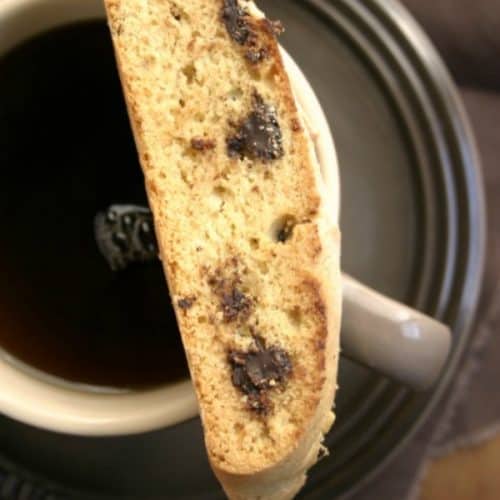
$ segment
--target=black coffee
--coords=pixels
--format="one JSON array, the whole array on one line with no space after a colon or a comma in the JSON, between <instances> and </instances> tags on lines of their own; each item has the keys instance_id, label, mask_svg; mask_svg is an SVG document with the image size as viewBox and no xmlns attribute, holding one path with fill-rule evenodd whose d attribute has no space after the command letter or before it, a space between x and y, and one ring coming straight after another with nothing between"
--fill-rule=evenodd
<instances>
[{"instance_id":1,"label":"black coffee","mask_svg":"<svg viewBox=\"0 0 500 500\"><path fill-rule=\"evenodd\" d=\"M153 386L186 376L187 367L161 267L158 262L133 265L122 271L113 272L98 250L94 236L94 215L112 204L147 204L142 178L115 65L109 33L103 21L73 25L44 34L18 47L0 60L0 277L0 345L16 357L44 371L72 381L119 387Z\"/></svg>"}]
</instances>

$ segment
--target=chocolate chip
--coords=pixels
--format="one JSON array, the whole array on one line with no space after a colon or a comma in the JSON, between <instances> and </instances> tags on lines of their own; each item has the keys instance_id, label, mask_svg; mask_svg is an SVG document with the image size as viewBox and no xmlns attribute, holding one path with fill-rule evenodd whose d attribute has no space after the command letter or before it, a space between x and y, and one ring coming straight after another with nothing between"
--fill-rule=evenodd
<instances>
[{"instance_id":1,"label":"chocolate chip","mask_svg":"<svg viewBox=\"0 0 500 500\"><path fill-rule=\"evenodd\" d=\"M246 374L244 366L239 366L235 363L233 367L232 380L233 384L241 390L246 394L252 393L254 389L251 382Z\"/></svg>"},{"instance_id":2,"label":"chocolate chip","mask_svg":"<svg viewBox=\"0 0 500 500\"><path fill-rule=\"evenodd\" d=\"M245 44L250 34L250 30L245 18L247 14L238 4L237 0L224 0L221 17L229 34L234 41L241 45Z\"/></svg>"},{"instance_id":3,"label":"chocolate chip","mask_svg":"<svg viewBox=\"0 0 500 500\"><path fill-rule=\"evenodd\" d=\"M275 160L281 158L284 154L282 143L282 135L275 109L271 106L265 103L262 97L258 94L254 92L253 101L253 111L240 124L237 133L227 138L226 142L228 156L233 157L260 159L266 161Z\"/></svg>"},{"instance_id":4,"label":"chocolate chip","mask_svg":"<svg viewBox=\"0 0 500 500\"><path fill-rule=\"evenodd\" d=\"M215 141L211 139L206 139L202 137L196 137L191 139L191 145L192 149L203 152L209 150L211 150L215 148Z\"/></svg>"},{"instance_id":5,"label":"chocolate chip","mask_svg":"<svg viewBox=\"0 0 500 500\"><path fill-rule=\"evenodd\" d=\"M253 25L249 20L250 19L247 12L239 6L237 0L224 0L221 17L229 34L234 41L243 46L247 46L249 49L245 54L246 59L253 64L260 62L268 57L269 53L267 48L263 47L259 47L259 39ZM257 22L262 28L275 37L279 36L283 31L283 27L280 21L270 21L266 18Z\"/></svg>"},{"instance_id":6,"label":"chocolate chip","mask_svg":"<svg viewBox=\"0 0 500 500\"><path fill-rule=\"evenodd\" d=\"M251 300L247 297L241 291L234 287L228 292L222 292L220 298L221 306L225 322L231 322L235 320L240 316L246 318L249 314L251 306Z\"/></svg>"},{"instance_id":7,"label":"chocolate chip","mask_svg":"<svg viewBox=\"0 0 500 500\"><path fill-rule=\"evenodd\" d=\"M258 388L265 388L268 384L270 380L275 380L280 375L273 363L273 359L271 353L267 351L262 351L255 354L249 354L247 358L246 368L248 377L254 386Z\"/></svg>"},{"instance_id":8,"label":"chocolate chip","mask_svg":"<svg viewBox=\"0 0 500 500\"><path fill-rule=\"evenodd\" d=\"M285 383L292 371L292 364L289 355L282 349L275 346L267 348L262 338L254 336L255 347L247 352L237 351L229 351L228 360L232 370L232 384L248 396L247 406L252 410L263 416L269 412L271 405L267 392Z\"/></svg>"},{"instance_id":9,"label":"chocolate chip","mask_svg":"<svg viewBox=\"0 0 500 500\"><path fill-rule=\"evenodd\" d=\"M196 299L195 297L191 296L189 297L185 297L181 299L178 300L177 304L179 308L183 310L187 310L191 308L194 303Z\"/></svg>"},{"instance_id":10,"label":"chocolate chip","mask_svg":"<svg viewBox=\"0 0 500 500\"><path fill-rule=\"evenodd\" d=\"M239 135L235 135L228 138L226 142L227 146L228 155L231 157L243 156L244 152L246 148L246 140L243 136Z\"/></svg>"},{"instance_id":11,"label":"chocolate chip","mask_svg":"<svg viewBox=\"0 0 500 500\"><path fill-rule=\"evenodd\" d=\"M238 260L229 259L224 266L218 267L212 274L208 276L207 282L217 296L219 301L219 307L222 312L224 323L237 322L243 322L251 315L253 303L252 299L242 292L241 287L241 280L238 269Z\"/></svg>"}]
</instances>

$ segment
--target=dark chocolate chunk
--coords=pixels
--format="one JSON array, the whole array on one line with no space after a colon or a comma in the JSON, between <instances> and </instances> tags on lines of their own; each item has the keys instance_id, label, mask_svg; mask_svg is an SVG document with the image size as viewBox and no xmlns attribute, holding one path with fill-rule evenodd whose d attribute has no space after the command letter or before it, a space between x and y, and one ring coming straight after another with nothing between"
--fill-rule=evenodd
<instances>
[{"instance_id":1,"label":"dark chocolate chunk","mask_svg":"<svg viewBox=\"0 0 500 500\"><path fill-rule=\"evenodd\" d=\"M211 150L215 148L215 141L212 139L206 139L202 137L196 137L191 139L191 145L192 149L203 152L209 150Z\"/></svg>"},{"instance_id":2,"label":"dark chocolate chunk","mask_svg":"<svg viewBox=\"0 0 500 500\"><path fill-rule=\"evenodd\" d=\"M252 311L253 302L251 298L241 291L241 280L239 268L239 262L237 258L226 259L223 266L218 267L215 271L210 274L207 281L212 290L218 298L219 302L219 307L223 315L223 320L225 323L236 322L243 322L249 317Z\"/></svg>"},{"instance_id":3,"label":"dark chocolate chunk","mask_svg":"<svg viewBox=\"0 0 500 500\"><path fill-rule=\"evenodd\" d=\"M250 380L246 373L244 363L240 365L234 361L230 353L230 360L232 367L232 380L233 384L246 394L250 394L256 390L252 385Z\"/></svg>"},{"instance_id":4,"label":"dark chocolate chunk","mask_svg":"<svg viewBox=\"0 0 500 500\"><path fill-rule=\"evenodd\" d=\"M231 157L236 157L238 156L243 157L244 152L246 148L246 140L242 135L238 134L227 138L226 142L228 154Z\"/></svg>"},{"instance_id":5,"label":"dark chocolate chunk","mask_svg":"<svg viewBox=\"0 0 500 500\"><path fill-rule=\"evenodd\" d=\"M248 14L244 9L239 6L237 0L224 0L221 17L229 34L234 41L241 45L246 45L255 49L251 52L247 52L246 56L251 62L256 63L267 57L268 53L266 49L262 49L258 50L258 37L256 32L252 30L252 26L248 19ZM259 24L276 38L284 31L281 21L271 21L267 19L262 19Z\"/></svg>"},{"instance_id":6,"label":"dark chocolate chunk","mask_svg":"<svg viewBox=\"0 0 500 500\"><path fill-rule=\"evenodd\" d=\"M253 97L253 111L240 124L237 133L227 138L226 142L228 155L234 157L258 159L269 161L281 158L284 154L282 143L282 136L280 126L277 118L275 109L271 106L265 103L263 99L259 94L255 93Z\"/></svg>"},{"instance_id":7,"label":"dark chocolate chunk","mask_svg":"<svg viewBox=\"0 0 500 500\"><path fill-rule=\"evenodd\" d=\"M221 17L229 34L234 41L241 45L245 44L250 34L250 30L247 22L244 18L248 15L238 4L237 0L224 0Z\"/></svg>"},{"instance_id":8,"label":"dark chocolate chunk","mask_svg":"<svg viewBox=\"0 0 500 500\"><path fill-rule=\"evenodd\" d=\"M220 295L221 308L223 313L225 322L232 322L240 317L244 318L248 317L252 303L249 298L234 286L230 286L228 291L223 291Z\"/></svg>"},{"instance_id":9,"label":"dark chocolate chunk","mask_svg":"<svg viewBox=\"0 0 500 500\"><path fill-rule=\"evenodd\" d=\"M268 391L285 383L292 371L292 364L289 355L282 349L275 346L267 348L262 338L254 337L255 347L248 352L236 351L229 351L228 360L232 370L232 382L238 389L248 396L248 408L264 416L270 409L270 402L268 398Z\"/></svg>"},{"instance_id":10,"label":"dark chocolate chunk","mask_svg":"<svg viewBox=\"0 0 500 500\"><path fill-rule=\"evenodd\" d=\"M191 296L187 297L185 297L181 299L179 299L177 303L178 307L184 310L187 310L191 308L194 303L196 299L195 297Z\"/></svg>"}]
</instances>

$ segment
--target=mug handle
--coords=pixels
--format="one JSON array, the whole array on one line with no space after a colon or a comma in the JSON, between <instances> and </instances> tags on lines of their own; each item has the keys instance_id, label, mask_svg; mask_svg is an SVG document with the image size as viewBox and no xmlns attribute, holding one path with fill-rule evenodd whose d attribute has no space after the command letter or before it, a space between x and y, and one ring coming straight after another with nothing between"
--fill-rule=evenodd
<instances>
[{"instance_id":1,"label":"mug handle","mask_svg":"<svg viewBox=\"0 0 500 500\"><path fill-rule=\"evenodd\" d=\"M438 378L449 354L451 343L451 333L449 328L440 322L402 304L390 299L360 283L347 275L342 275L343 291L343 313L341 336L342 353L347 357L412 388L419 391L428 389Z\"/></svg>"}]
</instances>

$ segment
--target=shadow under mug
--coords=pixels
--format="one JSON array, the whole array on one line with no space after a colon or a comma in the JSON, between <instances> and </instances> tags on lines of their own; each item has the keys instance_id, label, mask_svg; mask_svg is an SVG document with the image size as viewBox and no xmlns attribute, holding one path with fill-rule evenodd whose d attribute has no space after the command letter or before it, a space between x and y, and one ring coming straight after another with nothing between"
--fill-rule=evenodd
<instances>
[{"instance_id":1,"label":"shadow under mug","mask_svg":"<svg viewBox=\"0 0 500 500\"><path fill-rule=\"evenodd\" d=\"M191 382L186 380L149 390L137 391L98 389L63 382L16 361L5 352L0 351L0 412L31 425L55 431L83 435L114 435L138 433L172 425L197 415L198 408ZM450 329L437 321L377 293L347 276L343 276L343 317L341 343L343 354L417 390L426 389L437 379L447 358L451 341ZM81 21L104 18L104 9L101 0L3 0L0 4L0 56L28 38L54 28ZM314 123L315 146L329 194L334 218L338 219L340 195L336 155L328 124L320 105L306 78L290 57L283 50L283 56L298 100L308 123Z\"/></svg>"}]
</instances>

